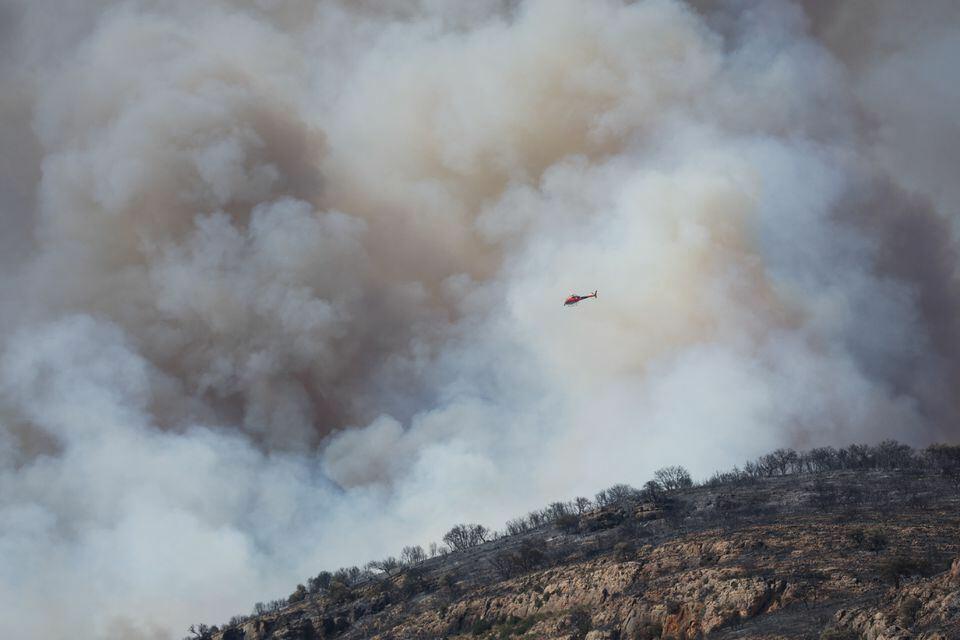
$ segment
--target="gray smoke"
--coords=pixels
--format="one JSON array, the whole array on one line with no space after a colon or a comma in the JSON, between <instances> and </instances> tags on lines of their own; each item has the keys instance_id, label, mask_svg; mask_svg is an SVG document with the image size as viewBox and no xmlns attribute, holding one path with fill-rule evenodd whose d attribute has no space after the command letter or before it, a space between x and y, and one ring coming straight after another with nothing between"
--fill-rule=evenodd
<instances>
[{"instance_id":1,"label":"gray smoke","mask_svg":"<svg viewBox=\"0 0 960 640\"><path fill-rule=\"evenodd\" d=\"M699 477L773 448L898 439L916 445L959 440L960 337L957 241L960 96L950 74L960 54L960 10L954 2L875 2L531 0L524 2L189 0L0 1L0 268L0 633L16 638L171 638L195 621L220 622L262 600L281 597L310 574L395 553L402 545L428 542L462 519L495 526L527 509L620 482L643 483L657 466L685 464ZM597 289L600 297L568 310L559 306L566 294Z\"/></svg>"}]
</instances>

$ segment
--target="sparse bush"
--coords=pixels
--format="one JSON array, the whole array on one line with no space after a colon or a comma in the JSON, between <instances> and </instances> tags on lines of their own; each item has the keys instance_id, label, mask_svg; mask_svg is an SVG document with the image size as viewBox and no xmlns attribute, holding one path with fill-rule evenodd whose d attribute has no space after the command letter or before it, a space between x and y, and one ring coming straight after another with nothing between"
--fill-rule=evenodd
<instances>
[{"instance_id":1,"label":"sparse bush","mask_svg":"<svg viewBox=\"0 0 960 640\"><path fill-rule=\"evenodd\" d=\"M857 527L847 532L847 538L858 548L878 553L883 550L887 546L889 542L887 534L881 529L876 527L865 529L861 527Z\"/></svg>"},{"instance_id":2,"label":"sparse bush","mask_svg":"<svg viewBox=\"0 0 960 640\"><path fill-rule=\"evenodd\" d=\"M586 607L577 607L570 612L569 616L570 624L574 631L574 636L583 639L592 628L593 623L591 614Z\"/></svg>"},{"instance_id":3,"label":"sparse bush","mask_svg":"<svg viewBox=\"0 0 960 640\"><path fill-rule=\"evenodd\" d=\"M504 551L494 555L490 562L498 574L504 579L509 578L529 572L544 564L547 556L537 546L530 542L524 542L515 550Z\"/></svg>"},{"instance_id":4,"label":"sparse bush","mask_svg":"<svg viewBox=\"0 0 960 640\"><path fill-rule=\"evenodd\" d=\"M572 514L566 514L557 518L554 523L560 530L566 533L574 533L578 531L580 522L580 518L576 515Z\"/></svg>"},{"instance_id":5,"label":"sparse bush","mask_svg":"<svg viewBox=\"0 0 960 640\"><path fill-rule=\"evenodd\" d=\"M287 603L292 604L305 600L307 596L307 589L303 584L298 584L295 591L287 598Z\"/></svg>"},{"instance_id":6,"label":"sparse bush","mask_svg":"<svg viewBox=\"0 0 960 640\"><path fill-rule=\"evenodd\" d=\"M860 640L860 635L854 632L834 626L830 626L822 631L820 636L820 640Z\"/></svg>"},{"instance_id":7,"label":"sparse bush","mask_svg":"<svg viewBox=\"0 0 960 640\"><path fill-rule=\"evenodd\" d=\"M913 575L918 575L926 573L929 569L929 563L925 560L905 555L898 555L882 559L878 566L878 572L882 580L891 585L896 589L900 588L901 579Z\"/></svg>"},{"instance_id":8,"label":"sparse bush","mask_svg":"<svg viewBox=\"0 0 960 640\"><path fill-rule=\"evenodd\" d=\"M919 612L922 607L921 601L915 596L909 596L899 603L897 610L897 619L901 626L908 628L913 625Z\"/></svg>"},{"instance_id":9,"label":"sparse bush","mask_svg":"<svg viewBox=\"0 0 960 640\"><path fill-rule=\"evenodd\" d=\"M818 509L823 512L827 512L833 508L839 501L836 488L829 483L819 478L814 480L812 490L811 503Z\"/></svg>"},{"instance_id":10,"label":"sparse bush","mask_svg":"<svg viewBox=\"0 0 960 640\"><path fill-rule=\"evenodd\" d=\"M356 596L349 584L345 583L338 579L334 579L330 584L327 591L328 596L333 603L338 604L342 604L354 600Z\"/></svg>"},{"instance_id":11,"label":"sparse bush","mask_svg":"<svg viewBox=\"0 0 960 640\"><path fill-rule=\"evenodd\" d=\"M630 542L624 541L620 541L614 547L614 556L617 561L628 561L636 556L636 546Z\"/></svg>"},{"instance_id":12,"label":"sparse bush","mask_svg":"<svg viewBox=\"0 0 960 640\"><path fill-rule=\"evenodd\" d=\"M424 578L424 573L422 568L412 568L405 571L400 581L400 590L404 597L409 598L429 590L429 585Z\"/></svg>"},{"instance_id":13,"label":"sparse bush","mask_svg":"<svg viewBox=\"0 0 960 640\"><path fill-rule=\"evenodd\" d=\"M847 536L855 546L859 547L863 547L866 536L865 530L861 527L858 527L851 530L847 533Z\"/></svg>"},{"instance_id":14,"label":"sparse bush","mask_svg":"<svg viewBox=\"0 0 960 640\"><path fill-rule=\"evenodd\" d=\"M456 592L459 579L456 573L452 572L446 572L440 579L440 586L448 591L452 593Z\"/></svg>"},{"instance_id":15,"label":"sparse bush","mask_svg":"<svg viewBox=\"0 0 960 640\"><path fill-rule=\"evenodd\" d=\"M647 620L639 623L633 635L633 640L660 640L663 632L662 625L661 623Z\"/></svg>"},{"instance_id":16,"label":"sparse bush","mask_svg":"<svg viewBox=\"0 0 960 640\"><path fill-rule=\"evenodd\" d=\"M877 528L873 528L865 531L865 538L862 545L866 550L878 553L887 547L889 540L887 534L881 529Z\"/></svg>"},{"instance_id":17,"label":"sparse bush","mask_svg":"<svg viewBox=\"0 0 960 640\"><path fill-rule=\"evenodd\" d=\"M379 596L390 595L395 589L395 585L392 579L388 577L385 574L373 580L372 587L373 593Z\"/></svg>"},{"instance_id":18,"label":"sparse bush","mask_svg":"<svg viewBox=\"0 0 960 640\"><path fill-rule=\"evenodd\" d=\"M494 622L492 619L477 619L471 627L470 634L474 636L480 636L488 632L493 628Z\"/></svg>"}]
</instances>

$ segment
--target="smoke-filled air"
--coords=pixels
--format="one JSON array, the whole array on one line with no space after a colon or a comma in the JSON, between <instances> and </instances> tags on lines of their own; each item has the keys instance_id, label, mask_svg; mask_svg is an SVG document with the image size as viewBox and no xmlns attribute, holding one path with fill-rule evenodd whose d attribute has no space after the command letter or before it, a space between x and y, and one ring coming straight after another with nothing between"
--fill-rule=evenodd
<instances>
[{"instance_id":1,"label":"smoke-filled air","mask_svg":"<svg viewBox=\"0 0 960 640\"><path fill-rule=\"evenodd\" d=\"M658 466L683 463L699 478L780 446L807 447L896 439L916 446L960 440L959 119L960 5L955 2L731 0L716 2L589 0L363 0L0 0L0 637L158 640L181 637L191 622L221 622L323 570L357 564L437 539L457 521L497 526L527 510L621 482L642 484ZM595 291L599 297L564 308L565 297Z\"/></svg>"}]
</instances>

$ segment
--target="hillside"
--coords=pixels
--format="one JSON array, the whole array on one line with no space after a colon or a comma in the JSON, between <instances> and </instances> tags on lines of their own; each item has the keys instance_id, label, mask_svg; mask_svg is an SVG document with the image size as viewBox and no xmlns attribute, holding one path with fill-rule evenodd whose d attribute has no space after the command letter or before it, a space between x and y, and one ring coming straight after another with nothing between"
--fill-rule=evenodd
<instances>
[{"instance_id":1,"label":"hillside","mask_svg":"<svg viewBox=\"0 0 960 640\"><path fill-rule=\"evenodd\" d=\"M604 492L578 515L573 505L550 516L512 523L513 534L405 565L388 562L385 570L311 581L310 590L300 587L288 601L252 617L239 617L222 628L195 628L193 637L227 640L401 639L410 638L526 638L602 640L715 638L960 639L960 486L952 469L921 463L925 458L914 456L896 468L832 469L791 473L787 465L780 472L719 474L707 485L669 490L651 482L641 491L621 489Z\"/></svg>"}]
</instances>

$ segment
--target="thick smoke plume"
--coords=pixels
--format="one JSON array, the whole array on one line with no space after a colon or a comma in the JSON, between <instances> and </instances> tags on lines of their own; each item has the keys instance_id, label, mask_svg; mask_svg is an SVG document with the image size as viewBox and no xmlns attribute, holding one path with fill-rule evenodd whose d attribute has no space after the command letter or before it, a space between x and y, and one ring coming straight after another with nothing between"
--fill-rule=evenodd
<instances>
[{"instance_id":1,"label":"thick smoke plume","mask_svg":"<svg viewBox=\"0 0 960 640\"><path fill-rule=\"evenodd\" d=\"M845 2L618 0L441 1L183 0L0 1L0 341L0 636L23 638L165 638L181 636L192 621L221 622L325 569L361 562L433 539L461 519L497 525L524 510L618 482L642 483L656 467L680 463L700 476L774 448L897 439L916 445L959 438L960 343L956 224L960 210L960 93L952 79L960 51L958 3ZM565 295L595 290L600 298L563 310Z\"/></svg>"}]
</instances>

